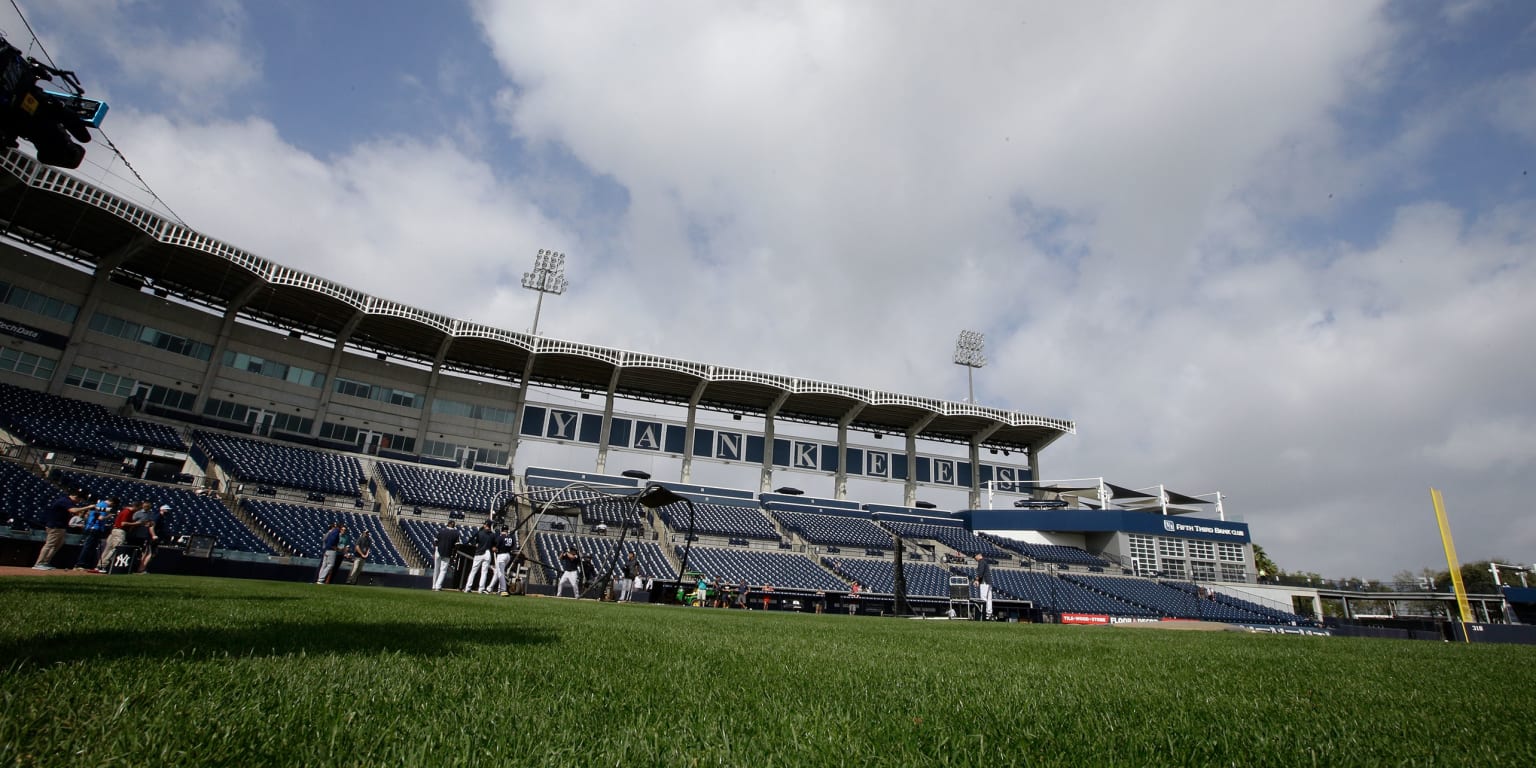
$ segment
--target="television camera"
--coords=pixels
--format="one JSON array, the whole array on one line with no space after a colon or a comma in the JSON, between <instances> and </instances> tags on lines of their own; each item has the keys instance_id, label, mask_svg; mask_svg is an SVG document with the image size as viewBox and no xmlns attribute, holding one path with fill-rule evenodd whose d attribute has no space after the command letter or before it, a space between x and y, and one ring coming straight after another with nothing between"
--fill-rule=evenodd
<instances>
[{"instance_id":1,"label":"television camera","mask_svg":"<svg viewBox=\"0 0 1536 768\"><path fill-rule=\"evenodd\" d=\"M82 145L91 141L89 127L99 127L108 106L104 102L86 98L74 73L47 65L25 55L16 47L0 36L0 150L18 147L18 140L24 139L35 147L37 160L43 164L73 169L80 165L86 152ZM54 82L56 78L69 93L62 93L45 90L38 84L42 81Z\"/></svg>"}]
</instances>

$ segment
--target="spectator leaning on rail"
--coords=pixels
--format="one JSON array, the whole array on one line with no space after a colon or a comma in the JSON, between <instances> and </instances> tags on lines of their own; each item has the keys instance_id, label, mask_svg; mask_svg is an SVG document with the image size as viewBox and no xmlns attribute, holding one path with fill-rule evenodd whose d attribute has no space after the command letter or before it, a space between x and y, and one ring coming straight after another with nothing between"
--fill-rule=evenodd
<instances>
[{"instance_id":1,"label":"spectator leaning on rail","mask_svg":"<svg viewBox=\"0 0 1536 768\"><path fill-rule=\"evenodd\" d=\"M342 530L342 526L337 523L332 523L323 538L321 550L321 563L316 581L317 585L326 583L336 563Z\"/></svg>"},{"instance_id":2,"label":"spectator leaning on rail","mask_svg":"<svg viewBox=\"0 0 1536 768\"><path fill-rule=\"evenodd\" d=\"M138 572L142 573L146 572L151 560L156 552L160 541L167 536L166 527L166 518L171 512L171 506L162 504L156 509L152 505L145 508L144 521L142 528L146 533L141 536L142 547L141 560Z\"/></svg>"},{"instance_id":3,"label":"spectator leaning on rail","mask_svg":"<svg viewBox=\"0 0 1536 768\"><path fill-rule=\"evenodd\" d=\"M460 537L455 521L450 520L447 525L439 530L435 539L434 578L433 591L440 591L446 576L448 569L452 564Z\"/></svg>"},{"instance_id":4,"label":"spectator leaning on rail","mask_svg":"<svg viewBox=\"0 0 1536 768\"><path fill-rule=\"evenodd\" d=\"M92 509L95 505L91 503L81 503L88 497L84 491L76 490L66 494L61 495L52 502L44 513L45 540L33 568L37 570L54 570L55 568L50 562L63 543L70 518L75 515Z\"/></svg>"},{"instance_id":5,"label":"spectator leaning on rail","mask_svg":"<svg viewBox=\"0 0 1536 768\"><path fill-rule=\"evenodd\" d=\"M368 530L364 528L353 543L352 548L352 565L346 582L350 585L355 585L371 552L371 538Z\"/></svg>"}]
</instances>

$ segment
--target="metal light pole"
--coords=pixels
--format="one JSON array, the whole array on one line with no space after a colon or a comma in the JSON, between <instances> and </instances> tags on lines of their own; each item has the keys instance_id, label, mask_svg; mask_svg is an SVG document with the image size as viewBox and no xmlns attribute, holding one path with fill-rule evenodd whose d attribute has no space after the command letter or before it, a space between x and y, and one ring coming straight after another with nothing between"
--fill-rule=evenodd
<instances>
[{"instance_id":1,"label":"metal light pole","mask_svg":"<svg viewBox=\"0 0 1536 768\"><path fill-rule=\"evenodd\" d=\"M1225 521L1224 508L1224 502L1228 497L1220 491L1207 493L1197 494L1191 495L1195 498L1213 497L1214 501L1215 509L1221 521Z\"/></svg>"},{"instance_id":2,"label":"metal light pole","mask_svg":"<svg viewBox=\"0 0 1536 768\"><path fill-rule=\"evenodd\" d=\"M954 354L954 364L968 367L968 402L975 404L973 381L973 369L984 367L987 362L983 353L984 345L984 337L983 333L967 330L962 330L957 339Z\"/></svg>"},{"instance_id":3,"label":"metal light pole","mask_svg":"<svg viewBox=\"0 0 1536 768\"><path fill-rule=\"evenodd\" d=\"M522 281L522 287L539 292L531 334L536 336L543 297L545 293L563 294L569 285L564 275L565 254L541 248L537 253L534 269L524 274Z\"/></svg>"}]
</instances>

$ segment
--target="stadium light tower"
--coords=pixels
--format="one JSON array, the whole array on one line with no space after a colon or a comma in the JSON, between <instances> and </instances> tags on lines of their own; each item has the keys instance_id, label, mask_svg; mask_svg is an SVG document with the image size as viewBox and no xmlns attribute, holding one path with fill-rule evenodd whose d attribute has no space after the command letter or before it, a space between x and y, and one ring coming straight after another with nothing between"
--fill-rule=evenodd
<instances>
[{"instance_id":1,"label":"stadium light tower","mask_svg":"<svg viewBox=\"0 0 1536 768\"><path fill-rule=\"evenodd\" d=\"M984 367L987 362L983 353L984 347L984 337L983 333L967 330L962 330L957 340L954 355L954 364L966 366L968 370L968 402L975 404L973 380L974 369Z\"/></svg>"},{"instance_id":2,"label":"stadium light tower","mask_svg":"<svg viewBox=\"0 0 1536 768\"><path fill-rule=\"evenodd\" d=\"M533 270L524 274L522 281L522 287L539 292L531 334L536 336L543 298L545 293L563 294L569 285L564 275L565 255L551 250L539 249Z\"/></svg>"}]
</instances>

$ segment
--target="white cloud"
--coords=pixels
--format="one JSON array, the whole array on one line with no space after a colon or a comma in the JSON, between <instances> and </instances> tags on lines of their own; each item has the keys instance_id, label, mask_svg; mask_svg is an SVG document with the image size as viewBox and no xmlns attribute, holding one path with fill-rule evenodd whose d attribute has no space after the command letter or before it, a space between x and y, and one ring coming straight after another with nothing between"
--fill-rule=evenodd
<instances>
[{"instance_id":1,"label":"white cloud","mask_svg":"<svg viewBox=\"0 0 1536 768\"><path fill-rule=\"evenodd\" d=\"M1493 89L1491 118L1497 126L1536 145L1536 70L1507 78Z\"/></svg>"},{"instance_id":2,"label":"white cloud","mask_svg":"<svg viewBox=\"0 0 1536 768\"><path fill-rule=\"evenodd\" d=\"M1504 419L1490 420L1458 425L1443 440L1424 447L1428 459L1449 469L1465 471L1503 471L1516 476L1529 472L1536 463L1536 425L1524 421L1524 414L1510 414Z\"/></svg>"},{"instance_id":3,"label":"white cloud","mask_svg":"<svg viewBox=\"0 0 1536 768\"><path fill-rule=\"evenodd\" d=\"M707 265L714 285L775 287L731 296L744 328L772 316L776 331L759 351L810 364L810 375L867 378L870 362L845 354L871 336L917 342L929 360L942 360L950 333L1012 302L1055 303L1028 290L1035 277L1063 270L1023 242L1014 207L1020 200L1094 222L1076 269L1101 301L1142 306L1176 293L1212 206L1245 181L1244 171L1279 140L1319 124L1383 36L1366 5L1187 11L1152 8L1106 12L998 5L970 6L967 13L879 5L651 6L625 13L483 4L479 11L501 62L520 87L509 118L518 135L565 145L594 170L614 176L633 195L627 258L644 261L657 284ZM730 353L713 305L704 313L667 318L666 335L685 352ZM953 386L956 374L940 365L915 384ZM708 252L691 247L689 226L703 226L711 236ZM810 351L799 340L822 338Z\"/></svg>"},{"instance_id":4,"label":"white cloud","mask_svg":"<svg viewBox=\"0 0 1536 768\"><path fill-rule=\"evenodd\" d=\"M1535 324L1532 208L1516 199L1476 208L1439 201L1423 183L1422 158L1470 118L1455 108L1407 115L1391 136L1350 136L1339 110L1398 76L1400 34L1374 4L933 6L862 3L559 5L480 4L475 10L510 83L497 84L504 128L539 161L568 154L585 166L573 176L553 161L513 176L487 164L482 143L403 137L363 141L327 159L296 150L272 124L114 112L114 136L167 200L198 229L278 261L427 309L516 329L528 325L535 296L516 285L537 247L567 251L572 291L545 303L541 328L558 337L956 400L965 396L965 372L948 361L960 328L986 331L991 364L975 374L981 401L1079 422L1081 435L1060 441L1043 457L1046 476L1091 474L1194 493L1222 489L1283 567L1371 576L1436 562L1424 488L1437 483L1458 506L1510 510L1466 521L1457 533L1465 554L1499 544L1530 549L1532 528L1514 526L1511 476L1530 467L1535 367L1524 332ZM1377 244L1351 245L1295 237L1291 216L1333 221L1327 193L1357 201L1385 183L1424 190L1424 201L1397 209ZM629 207L594 224L581 202L590 176L622 187ZM441 82L442 71L413 73L421 83Z\"/></svg>"},{"instance_id":5,"label":"white cloud","mask_svg":"<svg viewBox=\"0 0 1536 768\"><path fill-rule=\"evenodd\" d=\"M357 145L344 155L325 162L284 142L273 125L259 120L197 124L129 113L118 115L118 143L151 172L157 190L191 226L264 256L381 296L408 301L431 311L519 328L526 320L506 314L500 289L516 282L522 271L522 243L580 242L580 238L549 223L524 196L500 183L481 159L471 158L450 144L399 139Z\"/></svg>"},{"instance_id":6,"label":"white cloud","mask_svg":"<svg viewBox=\"0 0 1536 768\"><path fill-rule=\"evenodd\" d=\"M1441 17L1453 27L1461 25L1477 15L1489 9L1494 4L1489 0L1450 0L1441 6Z\"/></svg>"},{"instance_id":7,"label":"white cloud","mask_svg":"<svg viewBox=\"0 0 1536 768\"><path fill-rule=\"evenodd\" d=\"M58 62L68 68L82 69L81 62L97 54L106 54L121 68L121 82L157 91L184 109L200 115L216 115L236 91L257 82L261 68L261 52L245 43L246 18L237 0L220 0L189 6L132 0L53 0L45 6L27 10L39 29L47 31L45 43ZM112 88L101 85L104 73L81 71L88 91L98 96L111 96ZM157 26L143 19L149 13L173 15L179 23L173 28Z\"/></svg>"}]
</instances>

